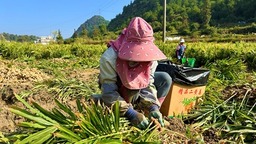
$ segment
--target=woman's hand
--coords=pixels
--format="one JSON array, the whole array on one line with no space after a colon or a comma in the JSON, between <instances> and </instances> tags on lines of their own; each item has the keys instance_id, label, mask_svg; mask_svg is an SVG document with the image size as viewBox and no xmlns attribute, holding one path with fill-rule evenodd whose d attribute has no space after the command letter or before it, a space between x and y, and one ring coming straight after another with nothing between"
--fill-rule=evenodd
<instances>
[{"instance_id":1,"label":"woman's hand","mask_svg":"<svg viewBox=\"0 0 256 144\"><path fill-rule=\"evenodd\" d=\"M153 118L152 117L158 120L158 122L162 125L160 126L164 127L164 122L161 112L158 110L154 110L156 111L151 111L149 114L149 119Z\"/></svg>"},{"instance_id":2,"label":"woman's hand","mask_svg":"<svg viewBox=\"0 0 256 144\"><path fill-rule=\"evenodd\" d=\"M141 129L146 129L148 127L149 123L145 116L141 113L138 112L131 107L130 107L125 114L125 115L130 121L132 125L137 127Z\"/></svg>"}]
</instances>

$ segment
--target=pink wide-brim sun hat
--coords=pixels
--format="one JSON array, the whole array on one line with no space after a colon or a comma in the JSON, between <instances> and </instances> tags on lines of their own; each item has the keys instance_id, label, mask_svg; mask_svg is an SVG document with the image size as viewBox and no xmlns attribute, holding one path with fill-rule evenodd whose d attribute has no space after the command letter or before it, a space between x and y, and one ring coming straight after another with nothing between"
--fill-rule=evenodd
<instances>
[{"instance_id":1,"label":"pink wide-brim sun hat","mask_svg":"<svg viewBox=\"0 0 256 144\"><path fill-rule=\"evenodd\" d=\"M167 58L163 53L154 43L153 30L151 26L143 19L139 17L134 17L131 21L129 25L126 30L125 37L121 45L118 55L119 58L124 60L142 62L149 61L153 61L167 59Z\"/></svg>"}]
</instances>

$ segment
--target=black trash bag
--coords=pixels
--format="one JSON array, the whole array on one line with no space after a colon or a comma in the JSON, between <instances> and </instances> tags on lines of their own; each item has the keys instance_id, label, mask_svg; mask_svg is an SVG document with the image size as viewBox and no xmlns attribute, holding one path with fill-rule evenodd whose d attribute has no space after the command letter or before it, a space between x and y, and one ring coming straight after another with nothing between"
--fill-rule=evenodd
<instances>
[{"instance_id":1,"label":"black trash bag","mask_svg":"<svg viewBox=\"0 0 256 144\"><path fill-rule=\"evenodd\" d=\"M156 69L156 71L164 71L168 73L172 78L174 82L184 85L202 86L206 85L209 77L210 71L207 69L197 68L185 67L181 65L178 65L174 64L170 61L159 61L159 63Z\"/></svg>"}]
</instances>

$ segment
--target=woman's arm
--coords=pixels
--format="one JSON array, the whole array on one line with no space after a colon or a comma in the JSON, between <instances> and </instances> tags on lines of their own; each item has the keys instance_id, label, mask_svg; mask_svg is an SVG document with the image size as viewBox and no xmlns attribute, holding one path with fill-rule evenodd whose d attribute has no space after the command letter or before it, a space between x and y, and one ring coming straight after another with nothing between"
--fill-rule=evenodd
<instances>
[{"instance_id":1,"label":"woman's arm","mask_svg":"<svg viewBox=\"0 0 256 144\"><path fill-rule=\"evenodd\" d=\"M112 48L108 48L103 54L101 57L100 62L100 76L99 76L102 94L102 99L104 103L108 106L110 106L116 102L117 101L121 102L120 103L120 109L121 115L124 115L125 111L126 112L130 105L122 98L118 92L117 80L116 65L116 57L117 57L116 53Z\"/></svg>"}]
</instances>

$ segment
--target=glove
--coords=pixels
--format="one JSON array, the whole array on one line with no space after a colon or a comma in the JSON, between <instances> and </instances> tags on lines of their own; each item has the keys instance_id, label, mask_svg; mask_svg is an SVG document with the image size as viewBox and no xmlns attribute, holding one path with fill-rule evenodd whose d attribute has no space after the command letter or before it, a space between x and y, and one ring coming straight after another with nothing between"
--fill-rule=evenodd
<instances>
[{"instance_id":1,"label":"glove","mask_svg":"<svg viewBox=\"0 0 256 144\"><path fill-rule=\"evenodd\" d=\"M138 125L137 123L137 126L138 128L143 130L147 128L149 124L148 120L146 118L142 113L138 113L138 117L137 115L138 119L134 121L140 121Z\"/></svg>"},{"instance_id":2,"label":"glove","mask_svg":"<svg viewBox=\"0 0 256 144\"><path fill-rule=\"evenodd\" d=\"M149 120L150 118L150 121L152 117L158 120L158 122L162 125L160 126L164 127L164 122L161 112L160 113L159 109L157 105L154 105L150 106Z\"/></svg>"},{"instance_id":3,"label":"glove","mask_svg":"<svg viewBox=\"0 0 256 144\"><path fill-rule=\"evenodd\" d=\"M162 117L162 113L161 115L160 111L151 111L149 115L149 119L153 118L152 117L158 120L158 122L162 125L160 126L164 127L164 122Z\"/></svg>"},{"instance_id":4,"label":"glove","mask_svg":"<svg viewBox=\"0 0 256 144\"><path fill-rule=\"evenodd\" d=\"M130 120L131 124L139 128L140 129L146 129L149 124L148 120L146 118L143 114L138 112L132 108L130 107L125 114L126 117Z\"/></svg>"}]
</instances>

